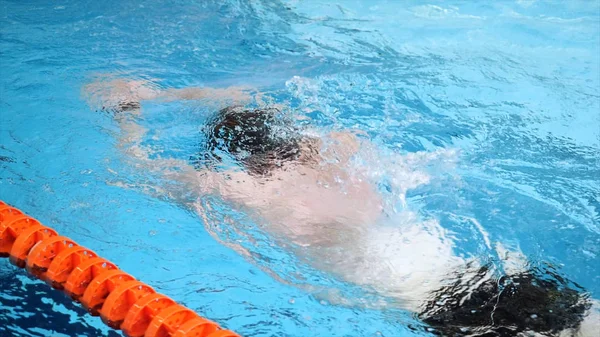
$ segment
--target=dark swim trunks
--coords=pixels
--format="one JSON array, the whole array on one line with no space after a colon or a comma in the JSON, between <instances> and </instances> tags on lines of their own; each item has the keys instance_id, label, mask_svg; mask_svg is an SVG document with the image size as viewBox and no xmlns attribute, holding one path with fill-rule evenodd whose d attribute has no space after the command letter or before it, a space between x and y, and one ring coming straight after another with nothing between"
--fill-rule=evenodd
<instances>
[{"instance_id":1,"label":"dark swim trunks","mask_svg":"<svg viewBox=\"0 0 600 337\"><path fill-rule=\"evenodd\" d=\"M577 329L591 306L588 296L582 287L565 279L549 267L533 269L514 275L488 278L488 268L484 267L471 280L462 280L438 290L419 315L422 320L435 330L434 333L443 336L466 336L513 337L520 333L532 331L549 336L556 336L565 329Z\"/></svg>"}]
</instances>

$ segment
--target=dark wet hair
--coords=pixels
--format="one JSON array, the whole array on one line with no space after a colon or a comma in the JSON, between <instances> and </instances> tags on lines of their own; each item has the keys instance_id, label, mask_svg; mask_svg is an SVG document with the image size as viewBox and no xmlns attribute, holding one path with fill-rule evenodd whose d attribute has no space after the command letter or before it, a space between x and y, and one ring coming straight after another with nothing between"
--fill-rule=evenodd
<instances>
[{"instance_id":1,"label":"dark wet hair","mask_svg":"<svg viewBox=\"0 0 600 337\"><path fill-rule=\"evenodd\" d=\"M205 163L212 167L215 162L222 162L224 154L230 156L252 175L268 175L274 168L279 167L285 163L297 160L300 156L300 138L298 132L289 121L281 117L278 109L273 108L257 109L247 109L237 106L232 106L220 110L207 124L204 130L204 134L206 138Z\"/></svg>"},{"instance_id":2,"label":"dark wet hair","mask_svg":"<svg viewBox=\"0 0 600 337\"><path fill-rule=\"evenodd\" d=\"M589 299L580 286L563 278L550 268L536 269L514 275L488 278L488 268L481 268L474 278L465 282L458 281L437 291L430 301L428 301L419 317L433 329L432 333L443 336L474 336L497 337L513 337L520 333L532 331L546 335L553 336L566 329L577 329L591 305Z\"/></svg>"}]
</instances>

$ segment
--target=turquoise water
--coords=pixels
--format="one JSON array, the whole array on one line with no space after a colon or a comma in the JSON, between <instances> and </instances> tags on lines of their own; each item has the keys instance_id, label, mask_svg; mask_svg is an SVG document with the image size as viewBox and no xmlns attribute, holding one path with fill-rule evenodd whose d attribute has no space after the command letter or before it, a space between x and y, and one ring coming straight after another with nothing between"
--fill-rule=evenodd
<instances>
[{"instance_id":1,"label":"turquoise water","mask_svg":"<svg viewBox=\"0 0 600 337\"><path fill-rule=\"evenodd\" d=\"M290 106L294 115L305 117L304 123L318 130L360 130L383 157L397 155L402 162L363 162L364 168L374 176L397 182L382 193L396 214L413 214L419 219L436 221L455 238L454 254L496 261L495 243L517 248L534 264L550 263L596 298L600 298L600 7L599 1L452 1L436 2L404 1L147 1L143 2L63 1L0 1L0 33L0 198L32 215L197 312L245 336L410 336L427 334L412 314L393 307L371 307L373 294L310 265L251 224L243 209L237 209L213 195L201 197L201 202L216 205L206 220L159 189L172 183L138 168L118 148L119 128L112 117L87 105L81 88L101 76L151 81L161 88L253 86L274 102ZM99 321L3 261L0 265L0 334L4 336L115 336ZM212 109L207 106L177 102L144 102L140 123L150 130L144 144L166 157L184 159L197 151L198 129ZM242 234L231 223L248 223Z\"/></svg>"}]
</instances>

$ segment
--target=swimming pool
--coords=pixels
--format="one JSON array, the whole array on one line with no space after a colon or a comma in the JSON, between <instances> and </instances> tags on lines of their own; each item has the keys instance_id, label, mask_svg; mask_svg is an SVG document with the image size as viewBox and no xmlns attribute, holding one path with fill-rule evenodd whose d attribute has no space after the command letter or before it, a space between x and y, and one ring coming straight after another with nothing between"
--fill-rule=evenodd
<instances>
[{"instance_id":1,"label":"swimming pool","mask_svg":"<svg viewBox=\"0 0 600 337\"><path fill-rule=\"evenodd\" d=\"M377 148L379 161L365 159L361 164L371 176L382 182L382 192L395 221L438 221L455 243L454 254L493 261L499 258L495 244L518 249L534 264L550 263L596 298L600 297L600 8L597 2L508 1L492 4L487 2L351 1L218 1L122 2L82 1L1 1L1 58L0 197L116 263L123 269L200 313L245 336L402 336L427 335L413 315L392 306L380 307L381 297L313 266L253 224L243 210L232 208L216 196L205 196L201 201L214 207L205 219L177 202L180 196L163 194L160 189L172 183L135 166L118 148L119 129L111 115L93 110L82 96L82 87L102 76L152 81L162 88L249 86L256 87L275 103L290 106L294 115L305 117L302 122L319 131L357 130ZM0 263L0 334L11 336L117 336L73 304L4 262ZM140 123L150 131L143 143L164 157L186 159L197 150L199 126L211 109L205 105L176 102L146 102Z\"/></svg>"}]
</instances>

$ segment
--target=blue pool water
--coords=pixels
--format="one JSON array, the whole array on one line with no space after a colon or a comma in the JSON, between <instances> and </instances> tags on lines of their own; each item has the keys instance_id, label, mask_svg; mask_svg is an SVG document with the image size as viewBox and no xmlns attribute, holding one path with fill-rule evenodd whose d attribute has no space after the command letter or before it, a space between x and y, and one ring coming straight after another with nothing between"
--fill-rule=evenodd
<instances>
[{"instance_id":1,"label":"blue pool water","mask_svg":"<svg viewBox=\"0 0 600 337\"><path fill-rule=\"evenodd\" d=\"M380 192L397 220L410 213L419 222L435 221L453 237L455 255L496 261L496 244L520 250L533 265L548 263L587 290L592 298L600 298L600 3L596 1L293 1L0 1L0 198L114 262L121 268L212 320L245 336L428 336L414 315L394 306L377 306L379 296L310 263L251 224L245 212L212 195L202 196L200 202L215 206L205 219L179 201L180 196L160 192L173 183L132 164L118 146L119 127L111 115L96 110L87 103L81 89L101 76L149 81L161 88L252 86L277 104L285 104L310 127L322 131L359 130L382 158L398 156L399 160L361 163L370 175L391 183ZM119 336L73 303L5 262L0 260L0 336ZM185 159L197 151L199 127L212 109L201 104L144 101L140 123L150 131L143 144L169 158Z\"/></svg>"}]
</instances>

